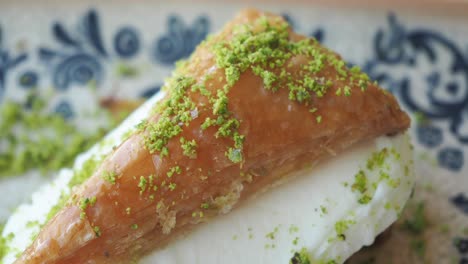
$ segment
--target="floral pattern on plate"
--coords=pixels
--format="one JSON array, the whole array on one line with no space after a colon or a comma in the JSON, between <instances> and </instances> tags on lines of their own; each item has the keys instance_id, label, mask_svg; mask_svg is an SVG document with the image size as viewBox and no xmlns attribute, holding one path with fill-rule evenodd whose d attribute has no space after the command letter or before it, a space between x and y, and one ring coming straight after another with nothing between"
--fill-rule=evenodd
<instances>
[{"instance_id":1,"label":"floral pattern on plate","mask_svg":"<svg viewBox=\"0 0 468 264\"><path fill-rule=\"evenodd\" d=\"M384 10L364 17L362 11L275 5L267 8L281 13L295 29L316 39L341 53L353 65L358 65L383 86L396 95L402 104L414 117L413 130L418 175L424 176L417 185L413 201L426 203L424 217L430 225L424 232L415 236L405 236L409 242L408 247L415 247L417 261L429 260L433 263L468 263L468 170L466 165L468 144L468 30L456 20L442 17L434 20L417 15ZM43 96L47 91L42 87L51 87L54 99L50 101L50 110L59 113L72 123L81 117L92 102L75 102L81 93L96 90L99 97L147 98L158 92L175 62L190 55L197 45L234 13L238 6L230 4L228 9L216 4L210 9L202 5L194 10L187 8L182 10L166 8L159 12L155 19L150 10L137 12L147 15L150 25L142 17L120 16L126 11L107 8L104 3L92 8L83 3L81 8L68 12L81 15L56 16L44 7L25 22L14 24L14 8L0 8L0 105L10 99L20 101L28 108L27 94L33 91L36 96ZM399 248L391 238L377 249L356 258L378 264L384 252L396 255ZM45 34L21 34L32 22L37 23L34 28ZM396 233L406 233L399 228L413 216L409 215L402 218ZM332 23L343 17L361 26L355 26L351 23ZM392 263L413 263L411 258L400 260L396 256ZM353 52L357 44L365 47ZM438 232L441 226L446 227L442 233ZM364 26L366 32L357 32ZM24 198L17 198L16 204ZM63 4L61 10L68 8Z\"/></svg>"}]
</instances>

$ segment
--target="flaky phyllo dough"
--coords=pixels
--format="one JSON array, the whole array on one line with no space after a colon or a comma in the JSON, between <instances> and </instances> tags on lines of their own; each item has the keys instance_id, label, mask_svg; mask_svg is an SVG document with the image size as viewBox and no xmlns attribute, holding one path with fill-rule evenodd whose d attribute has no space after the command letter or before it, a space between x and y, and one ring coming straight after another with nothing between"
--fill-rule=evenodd
<instances>
[{"instance_id":1,"label":"flaky phyllo dough","mask_svg":"<svg viewBox=\"0 0 468 264\"><path fill-rule=\"evenodd\" d=\"M201 44L187 61L179 63L173 75L165 84L166 96L138 126L104 158L86 161L83 171L76 172L69 185L74 188L71 195L63 195L60 202L50 212L48 221L32 244L18 259L16 263L127 263L168 244L173 239L204 222L222 213L227 213L247 199L285 179L293 172L330 158L357 143L381 136L403 132L409 125L409 118L399 107L394 97L380 88L356 67L349 69L339 55L323 47L314 39L295 34L281 17L253 10L245 10L228 23L221 32L209 38Z\"/></svg>"}]
</instances>

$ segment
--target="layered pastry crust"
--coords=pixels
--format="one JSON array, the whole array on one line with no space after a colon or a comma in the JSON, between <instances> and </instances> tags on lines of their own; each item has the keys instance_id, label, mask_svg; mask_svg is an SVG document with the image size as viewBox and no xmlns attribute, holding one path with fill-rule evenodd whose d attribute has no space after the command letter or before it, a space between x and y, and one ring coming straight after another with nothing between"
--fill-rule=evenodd
<instances>
[{"instance_id":1,"label":"layered pastry crust","mask_svg":"<svg viewBox=\"0 0 468 264\"><path fill-rule=\"evenodd\" d=\"M227 213L243 201L281 181L293 172L336 155L354 144L384 135L400 133L409 127L409 118L399 107L394 97L380 88L357 69L348 70L338 55L321 46L315 41L293 33L279 16L252 10L244 10L218 34L201 44L187 62L178 67L174 75L166 84L167 95L155 108L148 119L143 122L97 164L91 174L79 179L68 201L43 228L33 243L15 263L126 263L166 244L177 235L221 213Z\"/></svg>"}]
</instances>

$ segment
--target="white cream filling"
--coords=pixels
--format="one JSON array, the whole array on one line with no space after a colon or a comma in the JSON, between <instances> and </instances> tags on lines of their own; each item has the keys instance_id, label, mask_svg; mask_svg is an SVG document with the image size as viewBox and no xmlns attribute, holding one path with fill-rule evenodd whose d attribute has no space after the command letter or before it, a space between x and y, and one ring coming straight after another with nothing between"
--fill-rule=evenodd
<instances>
[{"instance_id":1,"label":"white cream filling","mask_svg":"<svg viewBox=\"0 0 468 264\"><path fill-rule=\"evenodd\" d=\"M297 178L266 193L245 204L226 215L221 216L197 227L193 232L144 258L141 264L152 263L198 263L208 264L221 263L225 264L250 263L288 263L295 252L305 248L310 255L311 263L329 263L332 259L337 263L343 263L346 259L363 246L372 244L375 237L395 221L410 195L415 179L411 163L412 154L409 138L406 134L391 138L383 137L355 147L345 153L340 154L322 165L297 173ZM353 192L351 187L355 180L356 173L363 168L368 184L377 183L371 202L361 205L358 201L362 195L357 191ZM370 172L365 169L367 161L374 153L384 148L393 149L400 157L390 154L386 159L384 172L388 173L389 179L380 179L380 168ZM344 231L345 240L340 240L337 235L335 225L338 221L348 226Z\"/></svg>"},{"instance_id":2,"label":"white cream filling","mask_svg":"<svg viewBox=\"0 0 468 264\"><path fill-rule=\"evenodd\" d=\"M226 263L288 263L294 252L304 248L309 253L313 264L333 260L340 264L363 246L371 244L376 236L395 221L409 196L414 182L414 175L411 162L412 154L408 135L401 135L392 138L382 137L354 148L337 156L318 167L297 173L298 178L257 197L226 215L220 216L207 223L199 225L193 232L144 258L141 263ZM29 222L44 222L48 213L58 200L62 192L69 192L68 183L73 174L72 169L62 169L54 181L42 187L32 195L32 202L20 206L8 220L2 235L14 234L14 238L9 241L10 250L2 260L4 264L13 263L16 255L30 245L32 235L40 230L37 225L28 225ZM151 98L103 140L107 144L98 144L77 158L73 169L80 169L84 161L93 156L100 156L110 152L114 143L119 142L125 133L145 118L151 107L165 95L161 92ZM372 200L367 204L359 204L358 199L362 195L351 187L355 180L355 174L361 169L365 169L367 160L376 152L384 148L393 149L400 155L399 159L391 153L386 160L385 170L390 179L381 179L379 169L365 173L369 185L374 183L376 188L372 192ZM344 232L345 240L340 240L337 235L335 225L339 221L347 223Z\"/></svg>"}]
</instances>

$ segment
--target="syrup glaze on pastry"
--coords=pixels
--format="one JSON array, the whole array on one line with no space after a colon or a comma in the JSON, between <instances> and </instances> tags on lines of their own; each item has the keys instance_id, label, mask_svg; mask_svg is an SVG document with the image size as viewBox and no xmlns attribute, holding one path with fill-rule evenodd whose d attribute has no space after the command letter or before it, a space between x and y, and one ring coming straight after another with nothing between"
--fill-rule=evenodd
<instances>
[{"instance_id":1,"label":"syrup glaze on pastry","mask_svg":"<svg viewBox=\"0 0 468 264\"><path fill-rule=\"evenodd\" d=\"M21 255L15 263L125 263L166 245L177 235L221 213L226 213L250 197L281 181L293 172L318 163L357 143L388 134L394 134L405 131L409 125L409 118L400 109L395 99L372 82L357 68L348 69L339 56L318 44L315 40L294 34L281 17L253 10L247 10L242 12L219 33L200 45L188 61L180 63L172 78L165 83L166 97L151 110L149 115L104 157L90 158L68 183L71 193L64 192L59 202L49 213L49 218L32 244Z\"/></svg>"}]
</instances>

